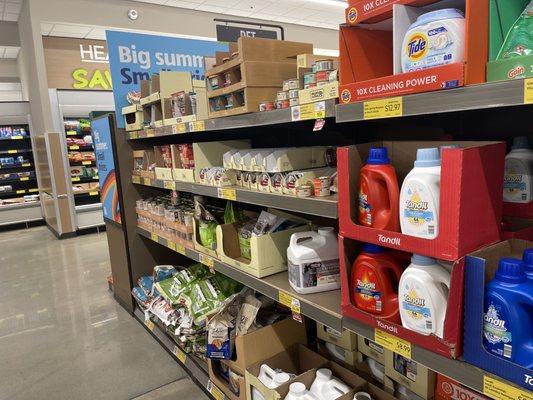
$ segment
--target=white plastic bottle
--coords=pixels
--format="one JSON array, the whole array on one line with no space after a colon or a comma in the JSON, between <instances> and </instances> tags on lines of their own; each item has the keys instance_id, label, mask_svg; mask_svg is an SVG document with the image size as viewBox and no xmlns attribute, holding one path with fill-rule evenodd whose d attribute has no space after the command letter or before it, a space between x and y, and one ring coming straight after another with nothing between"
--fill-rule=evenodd
<instances>
[{"instance_id":1,"label":"white plastic bottle","mask_svg":"<svg viewBox=\"0 0 533 400\"><path fill-rule=\"evenodd\" d=\"M425 335L435 334L442 339L450 284L450 273L433 258L415 254L411 257L411 263L403 273L400 279L398 293L400 314L403 327Z\"/></svg>"},{"instance_id":2,"label":"white plastic bottle","mask_svg":"<svg viewBox=\"0 0 533 400\"><path fill-rule=\"evenodd\" d=\"M305 294L340 289L340 271L337 235L332 227L319 228L317 232L313 231L296 233L291 236L290 244L287 250L289 283L294 290L299 293Z\"/></svg>"},{"instance_id":3,"label":"white plastic bottle","mask_svg":"<svg viewBox=\"0 0 533 400\"><path fill-rule=\"evenodd\" d=\"M438 236L439 216L440 184L441 176L441 162L438 148L417 149L417 158L414 163L414 167L405 178L400 191L400 224L402 233L408 235L428 239L433 239Z\"/></svg>"},{"instance_id":4,"label":"white plastic bottle","mask_svg":"<svg viewBox=\"0 0 533 400\"><path fill-rule=\"evenodd\" d=\"M315 396L311 392L307 390L304 384L299 382L294 382L289 387L289 392L284 400L320 400Z\"/></svg>"},{"instance_id":5,"label":"white plastic bottle","mask_svg":"<svg viewBox=\"0 0 533 400\"><path fill-rule=\"evenodd\" d=\"M504 201L515 203L527 203L533 200L533 151L527 137L523 136L514 138L511 152L508 153L505 160L505 170L503 195Z\"/></svg>"},{"instance_id":6,"label":"white plastic bottle","mask_svg":"<svg viewBox=\"0 0 533 400\"><path fill-rule=\"evenodd\" d=\"M260 372L258 378L266 387L270 389L274 389L289 381L290 379L290 375L282 371L278 371L273 369L266 364L262 364L260 368ZM252 387L252 400L264 400L265 398L257 388Z\"/></svg>"},{"instance_id":7,"label":"white plastic bottle","mask_svg":"<svg viewBox=\"0 0 533 400\"><path fill-rule=\"evenodd\" d=\"M349 392L351 388L339 380L333 377L331 369L322 368L317 370L315 379L312 384L310 390L311 393L320 400L333 400L338 398Z\"/></svg>"}]
</instances>

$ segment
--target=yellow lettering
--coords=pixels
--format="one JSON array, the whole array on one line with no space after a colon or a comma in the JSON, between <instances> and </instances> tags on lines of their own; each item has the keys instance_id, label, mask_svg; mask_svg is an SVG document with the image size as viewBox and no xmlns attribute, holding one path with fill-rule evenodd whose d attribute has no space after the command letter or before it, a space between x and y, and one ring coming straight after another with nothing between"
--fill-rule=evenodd
<instances>
[{"instance_id":1,"label":"yellow lettering","mask_svg":"<svg viewBox=\"0 0 533 400\"><path fill-rule=\"evenodd\" d=\"M104 70L104 74L106 78L109 83L109 84L112 89L112 78L109 70Z\"/></svg>"},{"instance_id":2,"label":"yellow lettering","mask_svg":"<svg viewBox=\"0 0 533 400\"><path fill-rule=\"evenodd\" d=\"M89 83L89 88L93 88L96 86L100 86L105 89L109 89L109 86L103 76L100 70L95 70L91 79Z\"/></svg>"},{"instance_id":3,"label":"yellow lettering","mask_svg":"<svg viewBox=\"0 0 533 400\"><path fill-rule=\"evenodd\" d=\"M77 89L81 89L87 87L88 83L89 83L87 79L86 80L87 72L85 69L79 69L73 70L72 76L76 82L73 84L73 88Z\"/></svg>"}]
</instances>

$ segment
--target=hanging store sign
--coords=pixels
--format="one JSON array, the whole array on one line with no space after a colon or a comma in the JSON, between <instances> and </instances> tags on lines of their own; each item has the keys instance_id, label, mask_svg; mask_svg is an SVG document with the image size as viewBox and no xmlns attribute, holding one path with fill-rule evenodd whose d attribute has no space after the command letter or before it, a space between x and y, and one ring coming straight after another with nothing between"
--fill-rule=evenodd
<instances>
[{"instance_id":1,"label":"hanging store sign","mask_svg":"<svg viewBox=\"0 0 533 400\"><path fill-rule=\"evenodd\" d=\"M227 42L237 42L239 37L252 37L272 39L278 39L278 33L275 31L261 29L257 29L248 27L231 26L216 24L217 39L218 41Z\"/></svg>"},{"instance_id":2,"label":"hanging store sign","mask_svg":"<svg viewBox=\"0 0 533 400\"><path fill-rule=\"evenodd\" d=\"M88 90L112 90L112 82L109 67L107 48L106 41L69 38L51 37L43 37L43 43L48 83L48 88L65 89Z\"/></svg>"}]
</instances>

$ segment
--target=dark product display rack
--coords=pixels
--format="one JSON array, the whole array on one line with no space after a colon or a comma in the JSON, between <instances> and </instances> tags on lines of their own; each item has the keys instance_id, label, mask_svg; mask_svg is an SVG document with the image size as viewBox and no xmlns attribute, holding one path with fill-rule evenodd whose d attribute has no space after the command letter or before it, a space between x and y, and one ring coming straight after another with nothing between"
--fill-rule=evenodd
<instances>
[{"instance_id":1,"label":"dark product display rack","mask_svg":"<svg viewBox=\"0 0 533 400\"><path fill-rule=\"evenodd\" d=\"M191 143L196 141L231 140L238 136L262 141L265 132L280 142L279 146L312 145L316 142L335 146L383 140L392 136L396 140L430 140L448 133L448 140L467 138L477 140L493 139L509 140L514 136L527 133L522 123L514 121L517 131L512 133L501 125L501 121L511 117L526 122L531 119L531 107L524 102L524 79L403 96L404 115L395 118L364 120L363 102L336 106L333 101L326 101L327 124L322 132L312 132L307 121L292 121L290 110L262 112L205 120L200 126L192 124L180 128L174 127L151 128L136 132L119 131L130 139L122 151L130 151L168 143ZM306 295L296 294L289 285L286 271L263 278L257 278L196 250L181 247L138 226L134 231L139 238L133 239L129 247L140 246L159 262L181 262L186 266L186 260L204 263L219 272L275 300L279 300L281 294L286 294L299 301L301 314L338 330L345 329L375 341L375 331L373 327L342 317L340 309L340 290ZM321 198L301 198L252 191L232 186L237 202L259 206L268 207L320 217L336 226L338 216L336 196ZM484 377L492 377L511 386L515 385L465 362L460 358L455 360L446 358L411 343L411 358L416 361L483 394ZM131 194L123 199L127 203L175 190L216 198L227 198L219 188L196 183L141 178L137 176L126 179L123 171L123 192ZM204 389L211 386L203 368L196 369L182 362L180 353L178 360ZM152 334L170 353L174 353L174 343L157 326L149 328ZM152 265L141 265L142 260L132 260L131 274L133 282L142 274L148 274ZM310 141L293 142L291 133L306 130ZM134 315L145 325L144 314L137 308ZM481 119L487 132L473 129ZM127 224L136 225L136 215L131 212ZM261 141L251 147L259 147L265 143Z\"/></svg>"}]
</instances>

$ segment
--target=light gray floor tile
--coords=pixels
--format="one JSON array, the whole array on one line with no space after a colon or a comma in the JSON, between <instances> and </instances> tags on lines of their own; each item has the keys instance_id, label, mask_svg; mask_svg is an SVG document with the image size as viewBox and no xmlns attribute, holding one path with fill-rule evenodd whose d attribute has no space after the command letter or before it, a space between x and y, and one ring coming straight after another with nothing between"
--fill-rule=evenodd
<instances>
[{"instance_id":1,"label":"light gray floor tile","mask_svg":"<svg viewBox=\"0 0 533 400\"><path fill-rule=\"evenodd\" d=\"M185 378L169 384L150 392L136 398L134 400L207 400L209 399L201 389L189 378Z\"/></svg>"}]
</instances>

